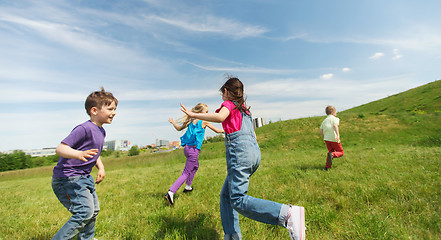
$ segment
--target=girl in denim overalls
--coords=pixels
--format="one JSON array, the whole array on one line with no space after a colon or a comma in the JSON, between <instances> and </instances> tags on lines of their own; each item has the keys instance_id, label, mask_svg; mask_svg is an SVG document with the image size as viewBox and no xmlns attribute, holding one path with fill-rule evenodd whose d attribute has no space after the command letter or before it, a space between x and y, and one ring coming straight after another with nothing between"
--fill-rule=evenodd
<instances>
[{"instance_id":1,"label":"girl in denim overalls","mask_svg":"<svg viewBox=\"0 0 441 240\"><path fill-rule=\"evenodd\" d=\"M224 239L242 239L239 223L239 218L238 213L251 219L261 222L274 225L279 225L288 228L291 239L305 239L305 221L304 208L300 206L295 206L287 205L267 200L255 198L247 195L250 177L257 169L260 163L261 157L260 151L253 128L251 114L245 104L243 93L243 84L238 78L232 77L220 88L224 101L219 109L214 113L194 113L185 108L181 103L181 110L190 117L215 122L221 122L225 132L226 160L228 173L220 195L220 209L223 228L225 234Z\"/></svg>"},{"instance_id":2,"label":"girl in denim overalls","mask_svg":"<svg viewBox=\"0 0 441 240\"><path fill-rule=\"evenodd\" d=\"M194 189L191 187L193 179L199 167L198 157L201 149L204 138L205 128L208 127L212 130L217 133L223 133L224 131L215 127L209 122L191 118L187 116L180 125L170 117L169 122L174 126L176 130L180 131L186 128L188 128L184 135L180 138L182 147L184 145L184 153L187 159L186 162L185 167L180 177L176 180L164 197L170 205L174 205L174 195L179 188L186 182L186 186L184 188L184 193L189 192ZM203 103L198 103L191 111L195 113L208 113L208 106Z\"/></svg>"}]
</instances>

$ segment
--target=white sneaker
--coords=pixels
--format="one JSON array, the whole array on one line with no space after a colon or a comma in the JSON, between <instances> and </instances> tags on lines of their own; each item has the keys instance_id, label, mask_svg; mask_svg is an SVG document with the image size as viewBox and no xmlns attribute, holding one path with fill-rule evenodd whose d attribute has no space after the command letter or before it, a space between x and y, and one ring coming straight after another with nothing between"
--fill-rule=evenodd
<instances>
[{"instance_id":1,"label":"white sneaker","mask_svg":"<svg viewBox=\"0 0 441 240\"><path fill-rule=\"evenodd\" d=\"M305 212L304 207L298 206L291 206L290 211L291 215L287 222L287 227L285 227L289 230L289 234L292 240L305 240L305 229L306 231L305 222Z\"/></svg>"},{"instance_id":2,"label":"white sneaker","mask_svg":"<svg viewBox=\"0 0 441 240\"><path fill-rule=\"evenodd\" d=\"M170 205L174 205L173 196L174 195L173 192L169 191L165 194L165 195L164 197Z\"/></svg>"}]
</instances>

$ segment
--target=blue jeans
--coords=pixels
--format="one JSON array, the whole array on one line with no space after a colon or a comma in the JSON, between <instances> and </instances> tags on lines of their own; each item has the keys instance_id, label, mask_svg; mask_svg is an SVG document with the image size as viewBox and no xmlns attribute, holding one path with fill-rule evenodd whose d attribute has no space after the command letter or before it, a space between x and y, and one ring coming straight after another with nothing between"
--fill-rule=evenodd
<instances>
[{"instance_id":1,"label":"blue jeans","mask_svg":"<svg viewBox=\"0 0 441 240\"><path fill-rule=\"evenodd\" d=\"M53 238L58 240L73 239L76 235L78 239L93 239L95 232L95 226L96 218L100 209L97 195L95 189L95 184L91 175L87 175L85 176L77 176L61 178L52 178L52 187L55 194L59 200L68 211L72 213L71 217L56 234Z\"/></svg>"},{"instance_id":2,"label":"blue jeans","mask_svg":"<svg viewBox=\"0 0 441 240\"><path fill-rule=\"evenodd\" d=\"M230 134L226 134L225 140L227 169L228 173L220 194L220 205L221 217L223 228L225 234L224 239L241 239L241 234L239 224L239 213L248 218L261 222L274 225L279 225L285 227L286 217L289 209L288 205L282 204L267 200L255 198L247 195L249 183L249 179L259 166L261 158L260 149L256 140L251 118L252 117L242 112L243 116L241 130Z\"/></svg>"}]
</instances>

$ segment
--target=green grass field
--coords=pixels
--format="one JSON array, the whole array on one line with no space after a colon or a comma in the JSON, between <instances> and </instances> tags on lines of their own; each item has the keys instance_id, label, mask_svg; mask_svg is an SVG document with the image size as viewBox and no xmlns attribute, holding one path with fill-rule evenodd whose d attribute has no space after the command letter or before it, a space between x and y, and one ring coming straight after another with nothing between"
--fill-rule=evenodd
<instances>
[{"instance_id":1,"label":"green grass field","mask_svg":"<svg viewBox=\"0 0 441 240\"><path fill-rule=\"evenodd\" d=\"M332 170L324 171L326 148L317 130L324 117L303 118L269 124L256 130L262 153L262 164L250 182L249 195L288 204L301 205L306 208L307 239L441 239L441 105L441 80L427 85L368 104L339 113L341 138L345 154L342 158L335 159ZM223 143L204 144L200 157L200 168L193 183L194 191L189 194L183 194L181 189L175 194L175 207L166 206L163 196L183 170L185 158L181 149L170 153L152 154L145 153L132 157L107 157L103 159L106 169L106 180L96 187L102 208L97 221L96 238L101 240L106 239L223 239L219 208L219 194L226 175L225 155ZM50 186L52 167L37 168L0 173L0 239L50 239L71 215L58 201ZM290 239L287 230L281 227L263 224L241 217L241 228L244 239Z\"/></svg>"}]
</instances>

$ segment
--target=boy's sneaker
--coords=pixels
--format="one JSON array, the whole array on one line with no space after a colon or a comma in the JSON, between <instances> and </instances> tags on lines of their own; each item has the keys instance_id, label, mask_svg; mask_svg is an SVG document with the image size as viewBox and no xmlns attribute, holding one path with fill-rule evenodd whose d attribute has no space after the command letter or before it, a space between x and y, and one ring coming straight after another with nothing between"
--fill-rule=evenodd
<instances>
[{"instance_id":1,"label":"boy's sneaker","mask_svg":"<svg viewBox=\"0 0 441 240\"><path fill-rule=\"evenodd\" d=\"M189 188L185 187L183 191L185 193L193 191L193 188Z\"/></svg>"},{"instance_id":2,"label":"boy's sneaker","mask_svg":"<svg viewBox=\"0 0 441 240\"><path fill-rule=\"evenodd\" d=\"M289 212L290 210L290 217L287 222L287 227L285 227L289 230L289 234L292 240L305 240L305 229L306 231L305 222L305 212L304 207L298 206L291 206Z\"/></svg>"},{"instance_id":3,"label":"boy's sneaker","mask_svg":"<svg viewBox=\"0 0 441 240\"><path fill-rule=\"evenodd\" d=\"M328 152L326 162L326 168L331 168L333 160L333 156L332 152Z\"/></svg>"},{"instance_id":4,"label":"boy's sneaker","mask_svg":"<svg viewBox=\"0 0 441 240\"><path fill-rule=\"evenodd\" d=\"M174 204L173 199L173 193L169 191L170 192L167 192L164 196L164 197L170 205L173 205Z\"/></svg>"}]
</instances>

